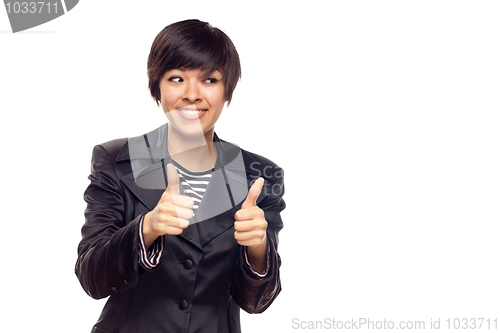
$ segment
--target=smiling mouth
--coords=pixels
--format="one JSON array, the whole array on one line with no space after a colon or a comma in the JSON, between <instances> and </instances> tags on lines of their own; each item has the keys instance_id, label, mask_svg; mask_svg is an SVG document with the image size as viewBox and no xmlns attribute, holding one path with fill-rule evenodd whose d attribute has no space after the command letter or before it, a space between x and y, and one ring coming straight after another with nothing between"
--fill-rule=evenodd
<instances>
[{"instance_id":1,"label":"smiling mouth","mask_svg":"<svg viewBox=\"0 0 500 333\"><path fill-rule=\"evenodd\" d=\"M179 109L181 110L177 110L187 115L194 115L198 114L202 112L204 112L207 110L197 110L183 109Z\"/></svg>"},{"instance_id":2,"label":"smiling mouth","mask_svg":"<svg viewBox=\"0 0 500 333\"><path fill-rule=\"evenodd\" d=\"M176 109L183 118L189 120L193 120L198 119L202 117L207 113L208 109L203 109L192 106L190 107L184 107Z\"/></svg>"},{"instance_id":3,"label":"smiling mouth","mask_svg":"<svg viewBox=\"0 0 500 333\"><path fill-rule=\"evenodd\" d=\"M197 108L193 105L194 106L184 107L178 108L177 111L179 111L185 114L192 115L207 111L207 109Z\"/></svg>"}]
</instances>

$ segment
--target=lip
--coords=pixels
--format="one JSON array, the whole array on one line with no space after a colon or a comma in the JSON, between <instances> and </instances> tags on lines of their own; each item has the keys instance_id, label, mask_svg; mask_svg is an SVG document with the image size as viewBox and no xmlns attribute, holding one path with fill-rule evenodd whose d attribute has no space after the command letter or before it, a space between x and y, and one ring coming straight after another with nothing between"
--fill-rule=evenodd
<instances>
[{"instance_id":1,"label":"lip","mask_svg":"<svg viewBox=\"0 0 500 333\"><path fill-rule=\"evenodd\" d=\"M205 109L200 109L192 108L186 107L188 108L180 108L175 110L185 119L190 120L195 120L200 118L204 116L208 111Z\"/></svg>"}]
</instances>

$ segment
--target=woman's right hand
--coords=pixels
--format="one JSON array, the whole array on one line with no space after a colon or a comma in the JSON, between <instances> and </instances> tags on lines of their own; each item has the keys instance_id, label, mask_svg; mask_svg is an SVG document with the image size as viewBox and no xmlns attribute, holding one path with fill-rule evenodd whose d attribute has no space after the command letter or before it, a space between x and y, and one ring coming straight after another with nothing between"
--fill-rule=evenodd
<instances>
[{"instance_id":1,"label":"woman's right hand","mask_svg":"<svg viewBox=\"0 0 500 333\"><path fill-rule=\"evenodd\" d=\"M145 215L143 223L143 233L146 249L154 242L157 237L168 234L171 235L179 235L189 224L188 220L192 218L194 214L191 209L194 203L193 199L185 195L180 195L179 186L179 177L176 169L174 165L170 163L167 166L167 178L168 186L154 209Z\"/></svg>"}]
</instances>

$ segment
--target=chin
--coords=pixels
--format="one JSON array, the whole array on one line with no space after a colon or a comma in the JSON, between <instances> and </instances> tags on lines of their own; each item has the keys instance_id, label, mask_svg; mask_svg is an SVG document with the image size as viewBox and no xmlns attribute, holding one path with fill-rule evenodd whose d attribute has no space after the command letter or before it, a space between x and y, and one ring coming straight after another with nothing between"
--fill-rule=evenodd
<instances>
[{"instance_id":1,"label":"chin","mask_svg":"<svg viewBox=\"0 0 500 333\"><path fill-rule=\"evenodd\" d=\"M191 137L201 137L205 135L210 129L211 128L206 128L200 124L199 123L193 124L179 124L179 122L175 122L175 123L170 122L175 131L184 136Z\"/></svg>"}]
</instances>

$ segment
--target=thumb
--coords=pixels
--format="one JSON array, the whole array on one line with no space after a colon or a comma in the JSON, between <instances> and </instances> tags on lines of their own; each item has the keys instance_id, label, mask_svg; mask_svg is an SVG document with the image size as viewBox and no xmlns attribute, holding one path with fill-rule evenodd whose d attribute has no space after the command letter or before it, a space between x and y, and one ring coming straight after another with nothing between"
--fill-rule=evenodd
<instances>
[{"instance_id":1,"label":"thumb","mask_svg":"<svg viewBox=\"0 0 500 333\"><path fill-rule=\"evenodd\" d=\"M168 186L167 190L169 190L171 194L175 195L179 195L180 194L179 187L179 177L177 171L175 167L171 162L167 166L167 180Z\"/></svg>"},{"instance_id":2,"label":"thumb","mask_svg":"<svg viewBox=\"0 0 500 333\"><path fill-rule=\"evenodd\" d=\"M261 177L255 181L251 187L243 204L242 205L242 209L252 208L250 207L256 206L256 201L261 192L262 188L264 184L264 179Z\"/></svg>"}]
</instances>

